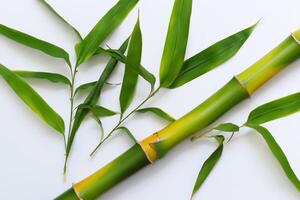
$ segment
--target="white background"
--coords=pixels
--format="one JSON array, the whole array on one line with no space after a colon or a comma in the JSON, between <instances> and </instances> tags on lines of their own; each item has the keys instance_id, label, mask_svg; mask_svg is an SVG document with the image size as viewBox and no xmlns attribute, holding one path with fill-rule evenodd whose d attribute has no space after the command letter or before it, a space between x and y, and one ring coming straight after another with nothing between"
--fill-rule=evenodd
<instances>
[{"instance_id":1,"label":"white background","mask_svg":"<svg viewBox=\"0 0 300 200\"><path fill-rule=\"evenodd\" d=\"M120 133L104 145L92 160L88 155L99 139L99 129L93 120L88 119L81 127L76 137L69 164L67 182L64 184L62 171L64 156L63 138L42 122L16 96L1 78L0 83L0 119L1 123L0 134L0 199L33 200L52 199L69 187L72 183L80 180L95 171L130 147L133 143ZM274 47L300 26L299 0L251 0L246 1L236 0L195 0L193 10L187 58L217 41L254 23L261 18L263 19L251 37L236 56L220 68L176 90L162 90L147 106L159 106L178 118L199 104L223 85L234 75L246 68ZM242 130L225 148L223 156L218 165L194 199L219 200L217 199L244 200L260 199L269 200L293 200L300 199L300 194L288 180L260 136L249 130ZM189 199L194 182L202 163L215 148L215 143L207 140L198 141L193 143L187 140L174 149L166 158L141 171L108 192L100 200L150 200L154 199L165 200L185 200ZM76 35L35 0L1 0L0 22L61 46L69 52L73 61L75 60L73 47L77 40ZM141 14L141 24L144 40L143 63L149 70L158 75L161 56L173 0L142 0L136 8L106 43L115 48L129 35L136 20L139 7ZM242 123L252 109L261 104L279 97L300 91L300 62L299 60L253 95L252 99L245 101L234 108L218 121ZM12 69L36 70L57 72L68 75L68 70L63 62L13 42L0 36L0 62ZM85 36L98 20L117 1L105 0L72 0L66 1L48 0L54 7ZM299 150L300 138L299 127L300 113L266 125L282 147L296 173L300 178L300 161ZM66 86L31 79L32 85L67 122L69 107L68 97L69 93ZM143 138L167 124L149 115L136 115L127 125L139 140ZM107 61L107 57L99 56L81 66L77 84L97 79ZM107 87L104 91L100 103L115 110L119 110L118 101L119 88ZM140 80L134 103L134 106L147 95L148 84ZM109 82L120 82L123 73L120 66ZM103 120L107 131L115 124L117 117Z\"/></svg>"}]
</instances>

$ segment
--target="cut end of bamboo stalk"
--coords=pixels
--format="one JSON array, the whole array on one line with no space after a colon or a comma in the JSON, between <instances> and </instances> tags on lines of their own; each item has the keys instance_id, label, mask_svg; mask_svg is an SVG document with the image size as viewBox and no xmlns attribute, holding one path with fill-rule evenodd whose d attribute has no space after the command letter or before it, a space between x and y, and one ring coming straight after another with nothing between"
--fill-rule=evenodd
<instances>
[{"instance_id":1,"label":"cut end of bamboo stalk","mask_svg":"<svg viewBox=\"0 0 300 200\"><path fill-rule=\"evenodd\" d=\"M151 163L155 162L158 158L157 152L156 152L154 148L152 148L151 144L155 143L161 140L160 139L160 138L158 133L155 133L149 137L145 139L139 143L144 152L148 159Z\"/></svg>"}]
</instances>

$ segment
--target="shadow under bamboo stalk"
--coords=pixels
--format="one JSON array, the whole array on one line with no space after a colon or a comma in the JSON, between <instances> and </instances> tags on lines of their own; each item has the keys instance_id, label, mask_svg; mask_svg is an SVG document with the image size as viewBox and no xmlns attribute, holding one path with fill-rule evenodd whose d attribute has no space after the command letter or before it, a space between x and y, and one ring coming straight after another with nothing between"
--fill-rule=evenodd
<instances>
[{"instance_id":1,"label":"shadow under bamboo stalk","mask_svg":"<svg viewBox=\"0 0 300 200\"><path fill-rule=\"evenodd\" d=\"M172 123L163 129L147 138L134 146L110 163L98 171L87 178L76 184L62 195L56 198L56 200L91 200L95 199L120 182L145 166L161 158L177 144L197 132L211 124L223 114L243 100L247 98L266 82L294 61L300 57L300 30L291 35L278 46L253 65L240 74L236 76L217 92L190 112L178 120Z\"/></svg>"}]
</instances>

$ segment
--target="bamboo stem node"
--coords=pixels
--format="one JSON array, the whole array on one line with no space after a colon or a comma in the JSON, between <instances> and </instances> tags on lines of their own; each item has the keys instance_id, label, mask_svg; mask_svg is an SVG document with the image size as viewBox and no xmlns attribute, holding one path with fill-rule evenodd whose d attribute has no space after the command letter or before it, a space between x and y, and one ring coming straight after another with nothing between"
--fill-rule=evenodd
<instances>
[{"instance_id":1,"label":"bamboo stem node","mask_svg":"<svg viewBox=\"0 0 300 200\"><path fill-rule=\"evenodd\" d=\"M241 87L241 89L242 89L247 93L248 97L251 97L252 93L251 92L246 86L243 82L243 81L238 78L238 76L234 76L233 79L234 79L238 82Z\"/></svg>"},{"instance_id":2,"label":"bamboo stem node","mask_svg":"<svg viewBox=\"0 0 300 200\"><path fill-rule=\"evenodd\" d=\"M76 187L76 183L75 185L73 182L72 187L79 200L83 200L81 197L79 192Z\"/></svg>"},{"instance_id":3,"label":"bamboo stem node","mask_svg":"<svg viewBox=\"0 0 300 200\"><path fill-rule=\"evenodd\" d=\"M158 133L156 132L139 143L139 144L144 152L146 156L150 162L150 163L154 163L158 158L158 155L156 151L151 145L152 144L160 141L160 138Z\"/></svg>"},{"instance_id":4,"label":"bamboo stem node","mask_svg":"<svg viewBox=\"0 0 300 200\"><path fill-rule=\"evenodd\" d=\"M298 38L295 34L294 32L292 35L291 33L291 35L296 42L300 45L300 38ZM300 34L299 33L299 35L300 35Z\"/></svg>"}]
</instances>

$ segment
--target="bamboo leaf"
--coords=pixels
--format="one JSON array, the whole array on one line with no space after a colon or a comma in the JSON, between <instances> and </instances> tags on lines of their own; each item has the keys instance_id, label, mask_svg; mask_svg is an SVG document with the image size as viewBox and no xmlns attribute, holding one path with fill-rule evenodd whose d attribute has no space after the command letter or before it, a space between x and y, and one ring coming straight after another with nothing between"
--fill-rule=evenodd
<instances>
[{"instance_id":1,"label":"bamboo leaf","mask_svg":"<svg viewBox=\"0 0 300 200\"><path fill-rule=\"evenodd\" d=\"M23 101L23 102L44 121L50 126L59 132L59 133L64 134L65 128L63 119L53 110L37 92L27 83L21 78L13 72L4 66L0 64L0 74L14 91Z\"/></svg>"},{"instance_id":2,"label":"bamboo leaf","mask_svg":"<svg viewBox=\"0 0 300 200\"><path fill-rule=\"evenodd\" d=\"M115 130L121 130L125 132L129 137L130 139L136 143L138 143L137 139L135 137L128 128L124 127L120 127Z\"/></svg>"},{"instance_id":3,"label":"bamboo leaf","mask_svg":"<svg viewBox=\"0 0 300 200\"><path fill-rule=\"evenodd\" d=\"M96 115L92 114L93 119L94 119L100 128L100 141L103 141L104 137L105 137L104 132L104 130L103 125L101 121Z\"/></svg>"},{"instance_id":4,"label":"bamboo leaf","mask_svg":"<svg viewBox=\"0 0 300 200\"><path fill-rule=\"evenodd\" d=\"M139 75L151 85L151 89L152 91L155 85L156 80L155 76L144 67L141 64L139 68L131 68L131 70L132 70ZM122 53L118 50L116 50L109 48L111 49L102 49L101 51L107 54L125 64L127 63L127 57Z\"/></svg>"},{"instance_id":5,"label":"bamboo leaf","mask_svg":"<svg viewBox=\"0 0 300 200\"><path fill-rule=\"evenodd\" d=\"M175 0L175 1L170 21L166 40L160 67L160 83L161 87L168 88L174 81L180 72L183 65L185 56L188 39L190 22L190 18L192 10L192 0Z\"/></svg>"},{"instance_id":6,"label":"bamboo leaf","mask_svg":"<svg viewBox=\"0 0 300 200\"><path fill-rule=\"evenodd\" d=\"M1 24L0 25L0 34L1 34L14 41L19 43L37 50L39 50L50 56L64 59L71 68L71 64L70 62L68 53L66 51L59 47L47 42L34 37L27 34L8 27Z\"/></svg>"},{"instance_id":7,"label":"bamboo leaf","mask_svg":"<svg viewBox=\"0 0 300 200\"><path fill-rule=\"evenodd\" d=\"M74 94L75 94L75 97L79 92L83 91L90 92L93 88L96 85L97 81L93 81L93 82L86 83L81 85L77 87ZM104 84L111 86L117 86L122 84L120 83L111 83L107 82Z\"/></svg>"},{"instance_id":8,"label":"bamboo leaf","mask_svg":"<svg viewBox=\"0 0 300 200\"><path fill-rule=\"evenodd\" d=\"M255 109L250 113L248 118L247 123L252 124L261 124L287 116L295 113L300 111L300 93L297 93L290 95L270 102L260 106Z\"/></svg>"},{"instance_id":9,"label":"bamboo leaf","mask_svg":"<svg viewBox=\"0 0 300 200\"><path fill-rule=\"evenodd\" d=\"M138 74L136 73L132 70L130 69L137 69L140 67L142 52L142 35L140 27L139 19L138 19L133 31L129 44L128 51L127 61L125 67L125 72L123 78L122 86L119 98L121 110L121 113L124 113L131 103L132 102L136 87L138 79Z\"/></svg>"},{"instance_id":10,"label":"bamboo leaf","mask_svg":"<svg viewBox=\"0 0 300 200\"><path fill-rule=\"evenodd\" d=\"M118 114L117 112L111 110L101 106L95 105L88 105L82 104L78 106L78 109L89 109L93 114L95 116L99 118L100 117L105 117L112 116Z\"/></svg>"},{"instance_id":11,"label":"bamboo leaf","mask_svg":"<svg viewBox=\"0 0 300 200\"><path fill-rule=\"evenodd\" d=\"M16 73L15 74L23 78L31 78L42 79L50 81L56 83L61 83L66 84L70 86L71 86L71 84L70 80L66 77L62 75L55 73L45 72L27 71L16 70L12 72Z\"/></svg>"},{"instance_id":12,"label":"bamboo leaf","mask_svg":"<svg viewBox=\"0 0 300 200\"><path fill-rule=\"evenodd\" d=\"M51 5L44 0L39 0L48 10L58 18L66 25L73 30L81 42L83 39L79 31L71 24L60 15ZM107 53L102 47L98 47L96 51L93 55L98 55L103 53Z\"/></svg>"},{"instance_id":13,"label":"bamboo leaf","mask_svg":"<svg viewBox=\"0 0 300 200\"><path fill-rule=\"evenodd\" d=\"M257 24L251 26L224 39L216 43L185 61L180 72L173 83L169 88L175 88L183 85L208 72L214 69L222 64L234 56L239 50L247 40L253 31Z\"/></svg>"},{"instance_id":14,"label":"bamboo leaf","mask_svg":"<svg viewBox=\"0 0 300 200\"><path fill-rule=\"evenodd\" d=\"M220 158L222 154L223 150L223 148L224 136L217 136L217 138L216 138L219 143L219 145L218 147L204 163L199 173L194 186L191 198L192 199L193 197L203 184L209 175L216 165Z\"/></svg>"},{"instance_id":15,"label":"bamboo leaf","mask_svg":"<svg viewBox=\"0 0 300 200\"><path fill-rule=\"evenodd\" d=\"M86 37L80 43L76 45L77 62L76 66L78 66L87 60L96 52L98 48L105 39L119 26L129 13L135 6L137 4L138 0L119 0L100 20Z\"/></svg>"},{"instance_id":16,"label":"bamboo leaf","mask_svg":"<svg viewBox=\"0 0 300 200\"><path fill-rule=\"evenodd\" d=\"M83 104L92 106L97 104L98 101L100 97L102 89L104 85L116 67L118 63L118 60L111 58L105 68L94 87L90 92ZM87 109L80 109L78 110L77 110L75 115L73 124L72 129L70 133L68 143L67 142L66 156L68 157L76 134L82 122L89 112L89 110ZM125 52L127 48L128 44L128 38L121 46L119 50L122 52Z\"/></svg>"},{"instance_id":17,"label":"bamboo leaf","mask_svg":"<svg viewBox=\"0 0 300 200\"><path fill-rule=\"evenodd\" d=\"M86 83L81 85L77 87L74 94L76 95L81 91L86 91L90 92L94 87L96 85L97 81L93 81L93 82Z\"/></svg>"},{"instance_id":18,"label":"bamboo leaf","mask_svg":"<svg viewBox=\"0 0 300 200\"><path fill-rule=\"evenodd\" d=\"M79 39L82 40L82 37L78 30L72 25L61 16L47 1L43 0L39 0L39 2L43 4L48 10L58 18L66 25L73 30Z\"/></svg>"},{"instance_id":19,"label":"bamboo leaf","mask_svg":"<svg viewBox=\"0 0 300 200\"><path fill-rule=\"evenodd\" d=\"M239 126L232 123L226 123L222 124L219 124L216 128L215 126L214 130L217 130L225 132L238 132L240 128L239 127Z\"/></svg>"},{"instance_id":20,"label":"bamboo leaf","mask_svg":"<svg viewBox=\"0 0 300 200\"><path fill-rule=\"evenodd\" d=\"M174 122L175 120L174 118L164 111L162 109L154 107L148 107L150 108L145 108L137 110L136 112L141 113L145 113L150 112L163 119L169 122Z\"/></svg>"},{"instance_id":21,"label":"bamboo leaf","mask_svg":"<svg viewBox=\"0 0 300 200\"><path fill-rule=\"evenodd\" d=\"M294 172L292 168L289 163L289 162L283 151L270 132L264 127L258 125L248 124L247 125L247 126L257 131L263 137L271 151L280 164L281 166L288 178L298 190L299 192L300 190L300 181Z\"/></svg>"}]
</instances>

